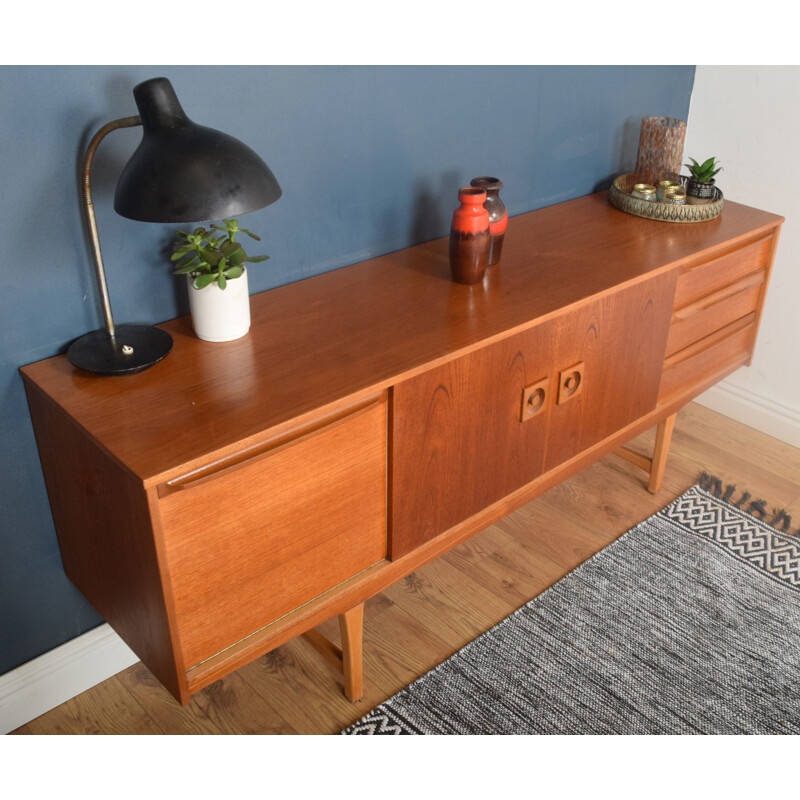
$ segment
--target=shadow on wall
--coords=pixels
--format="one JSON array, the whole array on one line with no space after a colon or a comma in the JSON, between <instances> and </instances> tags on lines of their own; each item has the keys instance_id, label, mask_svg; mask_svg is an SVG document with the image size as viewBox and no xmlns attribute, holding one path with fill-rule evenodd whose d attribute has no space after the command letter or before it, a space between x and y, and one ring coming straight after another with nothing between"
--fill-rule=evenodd
<instances>
[{"instance_id":1,"label":"shadow on wall","mask_svg":"<svg viewBox=\"0 0 800 800\"><path fill-rule=\"evenodd\" d=\"M615 136L615 150L618 155L617 160L617 169L607 178L594 185L593 192L600 192L610 188L615 178L620 175L632 172L635 168L638 151L639 139L642 121L640 117L629 117L617 130Z\"/></svg>"},{"instance_id":2,"label":"shadow on wall","mask_svg":"<svg viewBox=\"0 0 800 800\"><path fill-rule=\"evenodd\" d=\"M175 268L175 263L171 259L176 241L180 241L176 236L178 230L191 231L202 226L198 223L186 223L184 224L177 224L164 231L158 248L159 258L159 263L163 263L163 270L171 275ZM171 290L176 310L177 316L184 316L190 313L188 281L186 277L173 275L173 281L171 285Z\"/></svg>"},{"instance_id":3,"label":"shadow on wall","mask_svg":"<svg viewBox=\"0 0 800 800\"><path fill-rule=\"evenodd\" d=\"M417 181L414 192L416 198L410 238L412 242L419 243L425 242L448 235L452 213L458 204L457 195L461 177L454 171L449 171L440 176L438 189L432 188L430 179L426 178Z\"/></svg>"}]
</instances>

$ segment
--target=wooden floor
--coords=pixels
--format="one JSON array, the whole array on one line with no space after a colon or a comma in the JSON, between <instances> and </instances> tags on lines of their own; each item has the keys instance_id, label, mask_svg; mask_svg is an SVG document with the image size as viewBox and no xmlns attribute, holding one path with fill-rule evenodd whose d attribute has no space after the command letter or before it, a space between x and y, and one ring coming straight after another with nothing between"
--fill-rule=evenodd
<instances>
[{"instance_id":1,"label":"wooden floor","mask_svg":"<svg viewBox=\"0 0 800 800\"><path fill-rule=\"evenodd\" d=\"M188 707L181 707L139 663L18 729L18 734L335 734L508 615L635 524L654 513L696 482L703 469L793 514L793 528L800 526L800 451L692 403L679 413L662 491L656 496L647 493L644 473L612 454L371 600L365 608L365 697L353 705L341 693L341 678L304 639L294 640L195 695ZM649 454L654 434L651 430L633 444ZM319 629L333 640L338 636L338 625L330 622Z\"/></svg>"}]
</instances>

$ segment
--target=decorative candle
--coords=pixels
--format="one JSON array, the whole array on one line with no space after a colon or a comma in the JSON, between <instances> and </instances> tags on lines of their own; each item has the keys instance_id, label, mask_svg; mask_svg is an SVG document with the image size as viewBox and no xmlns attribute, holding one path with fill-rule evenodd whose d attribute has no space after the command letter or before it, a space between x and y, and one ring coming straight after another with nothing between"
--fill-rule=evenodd
<instances>
[{"instance_id":1,"label":"decorative candle","mask_svg":"<svg viewBox=\"0 0 800 800\"><path fill-rule=\"evenodd\" d=\"M635 173L642 180L653 183L670 175L680 174L686 131L686 122L675 118L656 116L642 118Z\"/></svg>"},{"instance_id":2,"label":"decorative candle","mask_svg":"<svg viewBox=\"0 0 800 800\"><path fill-rule=\"evenodd\" d=\"M667 189L664 193L663 202L676 205L682 205L686 204L686 193L682 188L678 187L678 188Z\"/></svg>"},{"instance_id":3,"label":"decorative candle","mask_svg":"<svg viewBox=\"0 0 800 800\"><path fill-rule=\"evenodd\" d=\"M668 180L660 181L657 187L657 201L664 201L664 196L667 191L671 189L680 189L681 187L680 183L674 181Z\"/></svg>"},{"instance_id":4,"label":"decorative candle","mask_svg":"<svg viewBox=\"0 0 800 800\"><path fill-rule=\"evenodd\" d=\"M647 184L641 183L639 184L635 184L631 193L633 196L643 200L652 201L657 201L656 193L657 191L654 186Z\"/></svg>"}]
</instances>

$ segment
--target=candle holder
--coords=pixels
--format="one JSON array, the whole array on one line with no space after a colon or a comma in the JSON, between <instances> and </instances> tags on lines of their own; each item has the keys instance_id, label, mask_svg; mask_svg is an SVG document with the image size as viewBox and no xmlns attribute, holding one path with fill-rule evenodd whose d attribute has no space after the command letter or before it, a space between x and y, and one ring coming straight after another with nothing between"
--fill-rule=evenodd
<instances>
[{"instance_id":1,"label":"candle holder","mask_svg":"<svg viewBox=\"0 0 800 800\"><path fill-rule=\"evenodd\" d=\"M646 183L657 185L661 181L680 174L686 130L686 122L675 118L655 116L643 118L641 126L635 173Z\"/></svg>"}]
</instances>

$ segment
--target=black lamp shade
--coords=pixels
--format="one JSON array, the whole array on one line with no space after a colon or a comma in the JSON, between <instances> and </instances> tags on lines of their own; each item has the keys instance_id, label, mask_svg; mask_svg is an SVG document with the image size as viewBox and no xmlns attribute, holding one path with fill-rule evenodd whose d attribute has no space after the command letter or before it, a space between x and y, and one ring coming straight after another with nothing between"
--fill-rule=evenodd
<instances>
[{"instance_id":1,"label":"black lamp shade","mask_svg":"<svg viewBox=\"0 0 800 800\"><path fill-rule=\"evenodd\" d=\"M227 218L262 208L277 200L283 193L271 170L254 151L235 138L214 129L198 125L186 116L168 79L156 78L137 85L133 90L143 128L143 139L120 176L115 195L114 208L122 216L139 221L156 222L188 222Z\"/></svg>"}]
</instances>

